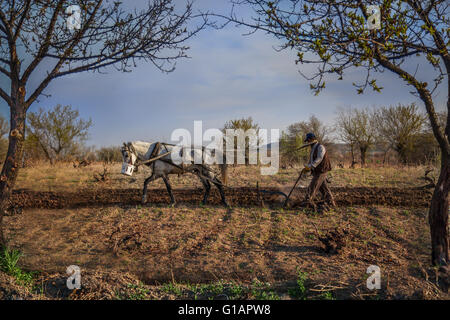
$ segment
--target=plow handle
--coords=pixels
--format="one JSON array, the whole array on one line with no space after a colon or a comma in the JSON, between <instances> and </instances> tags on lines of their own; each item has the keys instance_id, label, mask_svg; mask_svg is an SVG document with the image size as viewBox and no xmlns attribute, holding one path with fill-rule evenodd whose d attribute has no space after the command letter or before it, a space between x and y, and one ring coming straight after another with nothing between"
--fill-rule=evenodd
<instances>
[{"instance_id":1,"label":"plow handle","mask_svg":"<svg viewBox=\"0 0 450 320\"><path fill-rule=\"evenodd\" d=\"M292 193L296 187L301 178L302 178L303 174L305 171L306 170L302 169L299 176L296 181L293 187L289 193L283 205L283 207L287 207L286 206L288 203L290 197Z\"/></svg>"}]
</instances>

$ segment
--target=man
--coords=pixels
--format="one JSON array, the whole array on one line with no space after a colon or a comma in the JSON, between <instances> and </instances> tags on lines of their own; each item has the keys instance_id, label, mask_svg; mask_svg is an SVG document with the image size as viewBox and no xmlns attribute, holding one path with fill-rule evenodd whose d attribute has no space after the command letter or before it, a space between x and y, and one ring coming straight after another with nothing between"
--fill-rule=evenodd
<instances>
[{"instance_id":1,"label":"man","mask_svg":"<svg viewBox=\"0 0 450 320\"><path fill-rule=\"evenodd\" d=\"M306 165L304 170L312 172L313 177L308 188L308 193L306 199L316 210L316 207L314 200L319 190L325 199L331 206L335 207L335 201L326 180L328 171L331 171L331 165L326 148L318 142L314 133L308 133L305 138L304 142L310 144L311 150L308 164Z\"/></svg>"}]
</instances>

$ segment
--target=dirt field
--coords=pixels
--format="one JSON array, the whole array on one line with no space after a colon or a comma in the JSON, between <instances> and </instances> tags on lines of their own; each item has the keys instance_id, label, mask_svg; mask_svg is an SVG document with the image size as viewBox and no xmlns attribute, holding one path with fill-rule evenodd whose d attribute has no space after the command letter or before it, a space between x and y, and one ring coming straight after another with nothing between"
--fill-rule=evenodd
<instances>
[{"instance_id":1,"label":"dirt field","mask_svg":"<svg viewBox=\"0 0 450 320\"><path fill-rule=\"evenodd\" d=\"M139 189L97 189L95 190L81 190L77 192L45 192L22 190L16 190L13 195L11 206L15 208L73 208L86 206L123 205L139 205L143 192ZM409 206L418 207L427 207L431 198L432 190L423 188L416 189L412 188L376 188L360 187L350 188L338 187L332 189L337 206L364 205ZM256 188L227 188L225 194L230 204L234 206L257 206L263 204L281 206L285 198L280 195L268 195L264 193L258 193ZM202 189L178 189L174 191L174 195L178 202L183 203L200 204L204 194ZM165 189L151 189L148 194L148 202L155 204L168 204L170 199ZM290 206L295 208L301 206L306 192L306 188L297 188L290 199ZM220 205L220 197L217 191L213 190L207 204ZM288 188L265 188L265 191L282 191L286 194L290 193Z\"/></svg>"},{"instance_id":2,"label":"dirt field","mask_svg":"<svg viewBox=\"0 0 450 320\"><path fill-rule=\"evenodd\" d=\"M34 272L32 286L17 285L17 280L0 272L0 298L51 299L67 298L74 299L237 299L449 299L447 278L438 270L429 267L430 242L427 220L427 205L431 197L430 188L423 188L423 168L406 168L408 178L398 183L391 169L370 168L354 172L346 169L334 173L332 186L338 205L336 210L319 213L299 206L305 189L296 190L290 209L281 209L282 197L263 195L263 204L255 188L256 181L240 184L255 168L233 168L227 194L233 208L227 209L220 206L218 194L214 189L209 205L200 205L202 194L199 183L194 184L186 176L172 179L178 204L174 207L168 207L169 197L158 183L149 190L148 205L139 205L141 173L131 185L115 173L111 175L109 182L95 183L88 178L93 169L88 173L68 166L52 172L59 183L79 170L81 183L70 188L64 183L56 185L41 183L42 189L31 185L46 169L24 171L30 181L21 178L12 200L9 216L5 217L7 239L10 247L23 252L19 265L24 270ZM263 190L286 190L295 180L296 170L288 170L259 183ZM70 265L81 266L82 290L69 291L65 284L65 270ZM370 291L366 288L367 269L371 264L381 267L382 290ZM398 177L407 175L396 169ZM349 186L346 180L352 180L354 184Z\"/></svg>"},{"instance_id":3,"label":"dirt field","mask_svg":"<svg viewBox=\"0 0 450 320\"><path fill-rule=\"evenodd\" d=\"M23 189L35 191L67 191L72 192L82 189L95 189L99 188L118 189L141 189L144 181L152 172L146 167L141 167L138 172L129 177L120 174L121 164L106 165L95 163L86 167L76 168L70 163L61 163L54 166L44 163L21 169L16 184L16 189ZM372 167L352 169L335 168L330 173L330 179L334 187L383 187L406 188L421 186L427 184L423 178L426 167L419 166L417 167ZM228 187L255 187L257 182L263 187L287 187L292 186L302 168L281 169L276 175L261 176L259 166L240 166L238 167L229 167L228 174ZM175 189L180 188L201 188L203 184L195 177L189 174L180 176L171 176L171 183ZM93 176L103 172L106 167L109 180L105 183L97 183ZM161 179L150 184L148 188L157 189L166 188ZM308 186L308 178L299 183L304 186Z\"/></svg>"}]
</instances>

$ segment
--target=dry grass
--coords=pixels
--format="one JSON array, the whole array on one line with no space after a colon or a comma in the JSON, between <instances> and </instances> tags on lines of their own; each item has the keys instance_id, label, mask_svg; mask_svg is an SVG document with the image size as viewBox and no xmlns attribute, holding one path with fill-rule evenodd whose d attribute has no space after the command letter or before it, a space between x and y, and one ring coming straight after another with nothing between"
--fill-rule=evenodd
<instances>
[{"instance_id":1,"label":"dry grass","mask_svg":"<svg viewBox=\"0 0 450 320\"><path fill-rule=\"evenodd\" d=\"M299 272L305 277L306 293L302 298L313 299L329 298L346 299L450 299L449 295L440 289L442 284L436 280L436 270L429 267L430 239L425 209L373 207L344 207L324 214L301 210L266 209L257 207L225 209L221 207L183 204L174 208L151 204L147 206L108 206L93 208L46 210L31 209L5 218L6 234L10 246L24 253L20 264L24 269L41 272L36 281L49 284L46 293L36 297L87 299L197 298L197 291L201 283L216 293L225 288L241 293L240 298L292 298ZM44 165L21 169L16 188L40 191L71 191L101 188L141 188L143 181L151 172L148 168L131 177L120 175L120 164L106 166L110 174L107 182L97 182L93 174L103 172L103 164L97 163L83 168L74 168L72 164ZM331 172L333 186L396 187L411 187L427 184L423 179L425 167L370 167L362 169L336 169ZM262 186L291 186L298 174L298 169L282 170L275 176L260 176L258 167L230 167L229 186L255 186L258 180ZM338 254L327 254L318 238L337 227L346 227L349 232L343 250ZM66 290L63 295L59 289L65 288L65 269L72 264L79 265L85 277L84 289L74 295ZM367 291L365 284L367 267L373 264L380 266L382 273L382 289L375 292ZM174 188L202 186L196 177L185 175L171 178ZM266 282L272 283L271 290L254 291L251 287ZM163 181L155 181L150 188L164 188ZM3 280L0 273L0 288L12 279Z\"/></svg>"},{"instance_id":2,"label":"dry grass","mask_svg":"<svg viewBox=\"0 0 450 320\"><path fill-rule=\"evenodd\" d=\"M130 177L125 176L120 174L121 164L106 165L109 175L109 179L106 183L99 182L94 178L95 174L103 173L104 165L100 163L95 163L87 167L75 168L69 163L60 163L54 166L46 164L21 169L16 184L16 189L26 189L38 191L73 191L77 189L96 188L141 188L146 177L151 174L151 170L146 167L139 168L139 172ZM418 186L427 184L422 180L426 167L422 166L415 167L374 167L350 169L335 168L330 174L333 186L396 187L405 187ZM256 166L240 167L230 167L228 171L228 186L255 186L257 181L263 186L291 186L296 179L301 169L281 169L275 176L260 176L260 169ZM180 176L171 176L171 181L174 188L181 187L195 187L202 188L201 184L195 176L187 174ZM165 188L162 179L151 183L150 188ZM304 186L309 182L303 181Z\"/></svg>"},{"instance_id":3,"label":"dry grass","mask_svg":"<svg viewBox=\"0 0 450 320\"><path fill-rule=\"evenodd\" d=\"M257 208L237 208L230 210L218 207L204 207L182 206L175 208L159 206L139 207L110 207L91 209L87 208L64 210L32 210L6 218L7 236L12 247L20 249L24 254L21 264L25 269L41 271L45 273L63 273L68 265L75 264L88 274L97 272L133 274L148 287L155 286L160 289L166 283L209 283L221 280L247 285L255 281L268 282L278 288L277 295L283 298L290 298L288 291L295 286L298 270L307 274L307 298L314 298L326 291L337 299L362 298L390 299L403 298L449 299L448 295L441 291L436 283L433 269L428 268L430 247L425 209L395 209L380 207L360 208L346 208L320 215L313 212L286 210L272 210ZM324 253L318 236L339 226L348 228L349 234L342 252L336 255ZM382 273L382 290L370 293L365 286L366 268L373 264L380 266Z\"/></svg>"}]
</instances>

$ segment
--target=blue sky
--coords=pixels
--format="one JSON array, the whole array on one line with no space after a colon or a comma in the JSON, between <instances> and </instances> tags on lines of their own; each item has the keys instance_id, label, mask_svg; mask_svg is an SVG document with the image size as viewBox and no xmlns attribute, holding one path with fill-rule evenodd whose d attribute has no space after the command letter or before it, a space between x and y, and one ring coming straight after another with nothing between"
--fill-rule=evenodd
<instances>
[{"instance_id":1,"label":"blue sky","mask_svg":"<svg viewBox=\"0 0 450 320\"><path fill-rule=\"evenodd\" d=\"M363 70L354 70L344 76L344 81L330 79L325 90L318 96L314 96L309 88L309 83L298 72L300 67L304 72L316 67L309 65L294 65L295 53L287 51L277 52L272 48L280 43L271 36L261 33L243 36L246 30L231 25L221 30L206 29L188 42L190 59L179 60L175 72L164 75L152 65L141 62L132 73L121 73L109 68L106 74L82 73L59 79L51 83L45 93L52 97L42 97L32 105L31 111L35 111L40 107L47 109L57 104L68 105L78 109L83 118L92 118L93 123L88 144L98 146L118 145L125 141L139 140L154 141L168 141L172 131L178 128L185 128L192 131L194 120L202 120L205 128L222 127L225 121L236 118L252 116L261 127L285 129L289 124L307 119L313 114L329 124L335 119L337 107L366 107L415 102L423 108L419 99L410 94L411 88L407 87L397 76L387 71L378 76L378 84L385 87L381 94L369 90L363 95L357 94L351 82L364 78ZM226 1L196 0L196 7L227 12L230 4ZM435 96L436 107L442 111L447 95L445 86L441 86ZM429 79L431 74L427 65L421 65L418 73ZM7 117L9 108L1 100L0 112ZM242 11L242 16L248 16L250 11ZM410 64L415 68L417 60ZM1 79L4 88L5 79ZM32 80L37 81L37 76Z\"/></svg>"}]
</instances>

